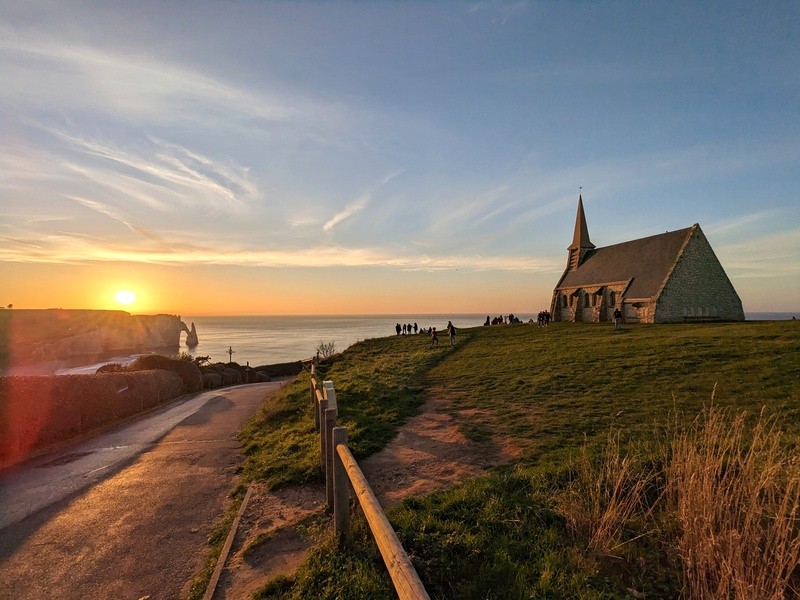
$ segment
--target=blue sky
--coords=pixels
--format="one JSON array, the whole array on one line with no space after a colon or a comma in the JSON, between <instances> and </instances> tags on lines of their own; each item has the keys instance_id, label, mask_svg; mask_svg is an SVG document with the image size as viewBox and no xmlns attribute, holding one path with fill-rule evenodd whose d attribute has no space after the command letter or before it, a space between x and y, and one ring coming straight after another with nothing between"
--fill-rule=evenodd
<instances>
[{"instance_id":1,"label":"blue sky","mask_svg":"<svg viewBox=\"0 0 800 600\"><path fill-rule=\"evenodd\" d=\"M483 2L280 3L262 2L33 2L0 1L0 249L3 296L20 306L41 307L82 302L65 291L74 282L104 280L149 292L142 309L197 312L534 312L544 308L565 263L581 185L592 242L600 246L700 223L748 310L800 310L800 7L799 3ZM328 289L328 300L302 298L311 282ZM197 288L221 282L201 300ZM42 290L43 276L54 284Z\"/></svg>"}]
</instances>

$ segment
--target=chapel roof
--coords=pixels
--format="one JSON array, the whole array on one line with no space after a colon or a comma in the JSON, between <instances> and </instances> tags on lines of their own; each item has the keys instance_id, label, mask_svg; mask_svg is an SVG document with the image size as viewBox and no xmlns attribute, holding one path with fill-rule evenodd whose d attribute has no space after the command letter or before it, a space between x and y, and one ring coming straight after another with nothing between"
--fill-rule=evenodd
<instances>
[{"instance_id":1,"label":"chapel roof","mask_svg":"<svg viewBox=\"0 0 800 600\"><path fill-rule=\"evenodd\" d=\"M650 298L657 294L688 238L700 226L696 224L688 228L629 241L588 251L576 270L566 272L557 289L581 287L591 287L632 280L626 294L627 298Z\"/></svg>"}]
</instances>

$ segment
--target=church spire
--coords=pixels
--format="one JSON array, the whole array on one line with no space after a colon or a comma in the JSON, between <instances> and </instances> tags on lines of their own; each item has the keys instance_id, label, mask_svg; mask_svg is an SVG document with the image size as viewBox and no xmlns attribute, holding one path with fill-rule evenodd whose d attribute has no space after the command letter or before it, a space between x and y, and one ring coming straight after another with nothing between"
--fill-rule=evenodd
<instances>
[{"instance_id":1,"label":"church spire","mask_svg":"<svg viewBox=\"0 0 800 600\"><path fill-rule=\"evenodd\" d=\"M579 198L573 239L572 243L568 248L569 255L568 262L568 270L572 271L577 269L588 252L595 248L595 245L590 241L586 221L582 200L582 195L579 193Z\"/></svg>"},{"instance_id":2,"label":"church spire","mask_svg":"<svg viewBox=\"0 0 800 600\"><path fill-rule=\"evenodd\" d=\"M574 233L572 244L568 248L568 250L581 249L594 249L595 245L590 242L582 200L582 195L579 195L578 205Z\"/></svg>"}]
</instances>

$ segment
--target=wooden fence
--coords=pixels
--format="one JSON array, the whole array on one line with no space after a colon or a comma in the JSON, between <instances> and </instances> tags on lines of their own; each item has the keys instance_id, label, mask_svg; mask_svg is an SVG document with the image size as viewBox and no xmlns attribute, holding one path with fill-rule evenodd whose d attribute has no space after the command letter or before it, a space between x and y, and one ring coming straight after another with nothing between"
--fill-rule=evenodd
<instances>
[{"instance_id":1,"label":"wooden fence","mask_svg":"<svg viewBox=\"0 0 800 600\"><path fill-rule=\"evenodd\" d=\"M326 494L328 509L333 512L335 532L340 548L350 543L350 487L352 486L395 587L400 600L430 600L428 595L415 569L375 496L357 462L347 446L347 432L345 427L335 427L338 410L335 390L332 381L321 381L316 373L316 368L312 364L311 371L310 399L314 413L315 425L320 434L320 466L326 482Z\"/></svg>"}]
</instances>

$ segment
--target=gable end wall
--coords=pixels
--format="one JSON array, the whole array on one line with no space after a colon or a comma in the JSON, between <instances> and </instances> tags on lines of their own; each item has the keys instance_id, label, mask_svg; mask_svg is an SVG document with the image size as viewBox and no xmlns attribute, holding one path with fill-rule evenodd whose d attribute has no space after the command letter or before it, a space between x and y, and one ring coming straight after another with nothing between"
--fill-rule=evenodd
<instances>
[{"instance_id":1,"label":"gable end wall","mask_svg":"<svg viewBox=\"0 0 800 600\"><path fill-rule=\"evenodd\" d=\"M663 323L710 319L737 321L745 320L741 301L707 240L701 230L697 228L687 243L672 272L656 301L654 321Z\"/></svg>"}]
</instances>

